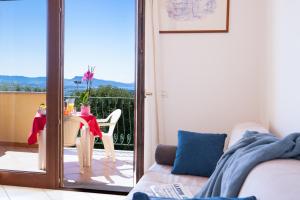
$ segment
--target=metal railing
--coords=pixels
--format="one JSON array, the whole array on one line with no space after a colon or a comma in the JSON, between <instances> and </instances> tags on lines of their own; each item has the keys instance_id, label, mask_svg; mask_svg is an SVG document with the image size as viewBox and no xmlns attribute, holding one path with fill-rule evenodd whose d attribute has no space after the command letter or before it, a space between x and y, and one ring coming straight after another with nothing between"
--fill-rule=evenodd
<instances>
[{"instance_id":1,"label":"metal railing","mask_svg":"<svg viewBox=\"0 0 300 200\"><path fill-rule=\"evenodd\" d=\"M104 119L112 112L117 109L121 109L122 113L120 118L114 130L114 134L113 134L115 149L120 150L134 150L134 98L122 97L90 97L91 113L97 117L97 119ZM75 105L77 110L81 109L80 108L79 98L76 96L66 96L65 99L70 98L75 98ZM94 147L102 149L103 145L102 141L98 138L96 138ZM100 129L104 132L108 132L108 126Z\"/></svg>"}]
</instances>

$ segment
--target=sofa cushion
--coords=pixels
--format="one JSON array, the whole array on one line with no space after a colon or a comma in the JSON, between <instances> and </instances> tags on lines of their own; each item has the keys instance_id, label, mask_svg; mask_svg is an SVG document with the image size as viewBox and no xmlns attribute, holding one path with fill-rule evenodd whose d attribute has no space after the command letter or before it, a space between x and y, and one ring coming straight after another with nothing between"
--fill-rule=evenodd
<instances>
[{"instance_id":1,"label":"sofa cushion","mask_svg":"<svg viewBox=\"0 0 300 200\"><path fill-rule=\"evenodd\" d=\"M241 197L252 195L256 195L257 199L264 200L299 200L300 198L300 161L291 159L279 159L262 163L258 165L250 172L241 189L239 195Z\"/></svg>"},{"instance_id":2,"label":"sofa cushion","mask_svg":"<svg viewBox=\"0 0 300 200\"><path fill-rule=\"evenodd\" d=\"M252 122L248 122L246 123L242 123L235 126L232 131L229 137L229 139L228 148L229 148L235 144L238 141L242 138L246 131L253 131L261 133L269 133L268 129L267 129L263 126L259 124Z\"/></svg>"},{"instance_id":3,"label":"sofa cushion","mask_svg":"<svg viewBox=\"0 0 300 200\"><path fill-rule=\"evenodd\" d=\"M208 177L212 174L220 157L222 156L224 147L224 143L227 136L226 134L219 134L197 133L179 130L178 135L178 144L176 152L176 156L172 172L172 174L181 174L201 176Z\"/></svg>"},{"instance_id":4,"label":"sofa cushion","mask_svg":"<svg viewBox=\"0 0 300 200\"><path fill-rule=\"evenodd\" d=\"M149 197L147 194L138 192L134 194L133 199L134 200L176 200L172 198L163 198L153 197ZM196 198L186 199L189 200L255 200L257 199L253 196L249 197L243 198L224 198L220 197L204 198Z\"/></svg>"}]
</instances>

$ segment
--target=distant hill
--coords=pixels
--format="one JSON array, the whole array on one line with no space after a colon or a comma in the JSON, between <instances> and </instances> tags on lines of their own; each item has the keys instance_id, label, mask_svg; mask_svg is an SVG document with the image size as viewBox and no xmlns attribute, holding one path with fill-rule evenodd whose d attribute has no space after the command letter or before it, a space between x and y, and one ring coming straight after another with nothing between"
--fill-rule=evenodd
<instances>
[{"instance_id":1,"label":"distant hill","mask_svg":"<svg viewBox=\"0 0 300 200\"><path fill-rule=\"evenodd\" d=\"M0 75L0 85L3 84L10 84L40 88L46 88L46 77L32 77L16 76L12 76ZM94 79L92 85L93 88L97 88L101 86L105 86L109 85L118 88L129 90L134 90L134 83L125 83L113 81L108 80ZM87 86L83 83L77 85L76 86L75 81L81 81L82 77L78 76L75 77L71 79L65 79L64 82L64 86L65 94L70 94L70 92L78 90L84 90Z\"/></svg>"}]
</instances>

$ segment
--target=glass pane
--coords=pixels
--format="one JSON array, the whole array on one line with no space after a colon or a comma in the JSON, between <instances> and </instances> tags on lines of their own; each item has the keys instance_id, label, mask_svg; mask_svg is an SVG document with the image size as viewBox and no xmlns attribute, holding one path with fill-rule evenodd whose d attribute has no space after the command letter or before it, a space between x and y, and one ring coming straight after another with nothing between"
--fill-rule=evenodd
<instances>
[{"instance_id":1,"label":"glass pane","mask_svg":"<svg viewBox=\"0 0 300 200\"><path fill-rule=\"evenodd\" d=\"M98 190L128 191L133 187L134 139L134 95L135 57L135 0L65 0L65 63L64 68L66 109L65 113L64 130L65 147L64 152L64 186L72 188L84 188ZM86 121L91 130L89 134L85 134L83 126L80 130L78 135L75 129L75 138L81 142L80 147L71 142L73 133L70 128L72 117L78 117ZM80 159L77 155L82 155L83 166L80 171ZM87 91L91 91L87 98L83 98ZM75 99L75 107L70 103L71 99ZM93 77L86 73L89 69ZM87 156L91 155L91 162Z\"/></svg>"},{"instance_id":2,"label":"glass pane","mask_svg":"<svg viewBox=\"0 0 300 200\"><path fill-rule=\"evenodd\" d=\"M17 1L0 1L0 102L0 170L12 170L42 172L45 170L46 134L45 126L46 120L46 55L47 9L47 0L19 0Z\"/></svg>"}]
</instances>

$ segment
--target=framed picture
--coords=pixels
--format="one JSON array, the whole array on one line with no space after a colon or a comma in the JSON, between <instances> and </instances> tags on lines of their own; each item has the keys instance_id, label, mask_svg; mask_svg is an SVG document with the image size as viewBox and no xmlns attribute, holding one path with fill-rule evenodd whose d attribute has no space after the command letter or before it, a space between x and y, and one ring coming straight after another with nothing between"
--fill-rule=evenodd
<instances>
[{"instance_id":1,"label":"framed picture","mask_svg":"<svg viewBox=\"0 0 300 200\"><path fill-rule=\"evenodd\" d=\"M160 33L198 33L221 32L229 32L229 8L230 0L158 0L159 18L159 25Z\"/></svg>"}]
</instances>

